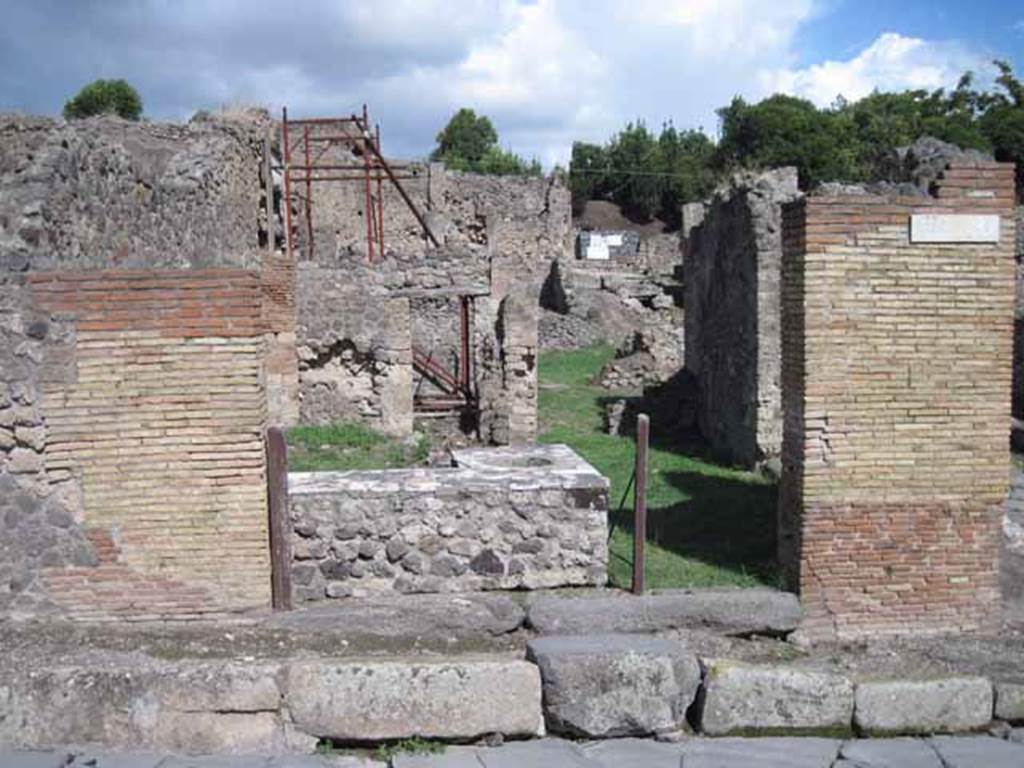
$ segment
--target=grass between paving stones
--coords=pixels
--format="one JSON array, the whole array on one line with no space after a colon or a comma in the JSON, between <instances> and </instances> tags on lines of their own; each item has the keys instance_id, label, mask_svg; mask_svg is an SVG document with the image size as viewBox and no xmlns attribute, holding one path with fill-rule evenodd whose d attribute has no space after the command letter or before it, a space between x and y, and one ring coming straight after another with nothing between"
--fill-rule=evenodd
<instances>
[{"instance_id":1,"label":"grass between paving stones","mask_svg":"<svg viewBox=\"0 0 1024 768\"><path fill-rule=\"evenodd\" d=\"M778 585L775 551L776 485L758 474L734 469L712 462L699 444L682 436L653 436L649 457L647 579L649 588ZM540 443L567 443L611 480L611 518L616 524L610 542L610 581L617 586L628 587L632 574L632 497L626 500L624 512L617 509L632 472L635 447L633 438L608 435L603 430L603 402L618 395L592 383L604 364L615 356L611 346L597 346L575 351L542 353L539 360L539 397Z\"/></svg>"},{"instance_id":2,"label":"grass between paving stones","mask_svg":"<svg viewBox=\"0 0 1024 768\"><path fill-rule=\"evenodd\" d=\"M415 440L407 442L394 440L368 427L354 423L337 423L323 426L297 426L287 432L289 470L294 471L366 470L407 467L422 463L427 459L429 452L429 439L424 435L416 435Z\"/></svg>"}]
</instances>

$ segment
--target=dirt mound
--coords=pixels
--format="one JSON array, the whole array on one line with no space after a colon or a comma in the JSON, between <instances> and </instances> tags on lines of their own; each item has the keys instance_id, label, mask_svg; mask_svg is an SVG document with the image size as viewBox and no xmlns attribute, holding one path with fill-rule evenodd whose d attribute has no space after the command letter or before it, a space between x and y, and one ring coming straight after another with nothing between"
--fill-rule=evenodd
<instances>
[{"instance_id":1,"label":"dirt mound","mask_svg":"<svg viewBox=\"0 0 1024 768\"><path fill-rule=\"evenodd\" d=\"M585 203L582 213L574 220L574 225L584 230L630 230L638 232L643 236L650 236L664 233L670 231L668 225L662 220L655 218L648 222L634 222L624 214L619 206L610 201L592 200Z\"/></svg>"}]
</instances>

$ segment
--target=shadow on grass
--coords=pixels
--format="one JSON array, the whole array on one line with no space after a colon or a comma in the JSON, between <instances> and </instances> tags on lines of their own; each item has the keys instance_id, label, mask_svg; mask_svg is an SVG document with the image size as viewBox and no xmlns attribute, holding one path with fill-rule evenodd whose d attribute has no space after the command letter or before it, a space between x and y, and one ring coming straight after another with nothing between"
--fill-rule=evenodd
<instances>
[{"instance_id":1,"label":"shadow on grass","mask_svg":"<svg viewBox=\"0 0 1024 768\"><path fill-rule=\"evenodd\" d=\"M647 541L679 556L722 568L773 586L781 584L776 555L776 485L755 483L687 471L661 473L662 480L686 495L687 500L666 506L648 508ZM633 526L632 496L626 499L625 509L611 511L610 516L616 527L632 536Z\"/></svg>"}]
</instances>

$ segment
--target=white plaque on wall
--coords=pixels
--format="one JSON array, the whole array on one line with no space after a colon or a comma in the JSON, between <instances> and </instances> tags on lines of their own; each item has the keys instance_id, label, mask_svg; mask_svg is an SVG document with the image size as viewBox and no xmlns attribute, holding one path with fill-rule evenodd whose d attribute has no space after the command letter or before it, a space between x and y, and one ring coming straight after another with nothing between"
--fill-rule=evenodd
<instances>
[{"instance_id":1,"label":"white plaque on wall","mask_svg":"<svg viewBox=\"0 0 1024 768\"><path fill-rule=\"evenodd\" d=\"M963 215L941 214L924 214L910 216L910 242L915 243L995 243L999 241L1000 219L999 215Z\"/></svg>"}]
</instances>

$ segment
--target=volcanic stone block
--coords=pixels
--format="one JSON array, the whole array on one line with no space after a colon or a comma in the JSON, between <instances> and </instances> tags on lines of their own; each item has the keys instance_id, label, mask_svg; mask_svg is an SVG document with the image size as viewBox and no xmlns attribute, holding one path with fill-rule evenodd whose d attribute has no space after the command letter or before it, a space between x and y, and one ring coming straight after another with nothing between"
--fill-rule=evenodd
<instances>
[{"instance_id":1,"label":"volcanic stone block","mask_svg":"<svg viewBox=\"0 0 1024 768\"><path fill-rule=\"evenodd\" d=\"M573 735L599 738L630 735L645 735L675 731L684 726L686 709L694 700L700 681L700 670L695 656L680 644L655 638L635 635L541 637L528 645L528 657L539 665L543 682L545 714L549 730Z\"/></svg>"},{"instance_id":2,"label":"volcanic stone block","mask_svg":"<svg viewBox=\"0 0 1024 768\"><path fill-rule=\"evenodd\" d=\"M289 668L286 701L296 727L305 733L347 741L375 741L413 737L466 739L492 733L514 736L535 736L543 733L540 674L535 666L524 661L442 659L428 662L393 661L313 662L296 663Z\"/></svg>"},{"instance_id":3,"label":"volcanic stone block","mask_svg":"<svg viewBox=\"0 0 1024 768\"><path fill-rule=\"evenodd\" d=\"M716 660L707 664L700 715L700 729L711 736L746 732L767 733L845 732L850 730L854 702L852 682L842 676L813 672L792 668L756 665L727 660Z\"/></svg>"},{"instance_id":4,"label":"volcanic stone block","mask_svg":"<svg viewBox=\"0 0 1024 768\"><path fill-rule=\"evenodd\" d=\"M707 589L664 591L639 597L625 594L619 594L602 597L539 597L531 602L528 611L528 624L542 635L636 632L652 632L685 627L713 626L729 633L741 634L762 632L782 634L792 631L799 625L802 615L799 600L793 594L770 589L711 588Z\"/></svg>"},{"instance_id":5,"label":"volcanic stone block","mask_svg":"<svg viewBox=\"0 0 1024 768\"><path fill-rule=\"evenodd\" d=\"M995 705L994 710L996 718L1012 722L1019 722L1024 721L1024 682L996 682L994 686L995 696Z\"/></svg>"},{"instance_id":6,"label":"volcanic stone block","mask_svg":"<svg viewBox=\"0 0 1024 768\"><path fill-rule=\"evenodd\" d=\"M993 713L993 691L991 682L978 676L915 681L909 680L866 682L858 683L855 694L855 726L865 734L954 732L980 729L991 721Z\"/></svg>"}]
</instances>

